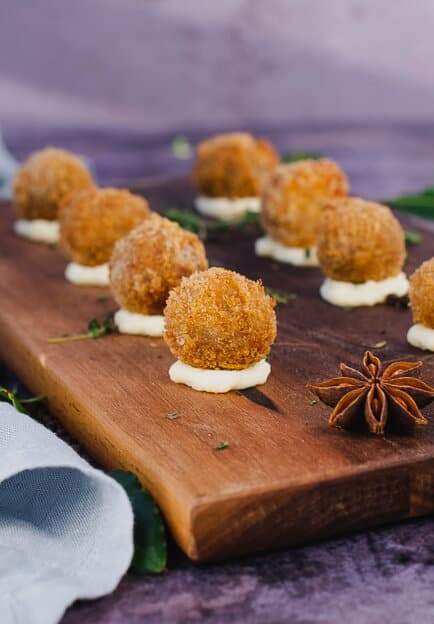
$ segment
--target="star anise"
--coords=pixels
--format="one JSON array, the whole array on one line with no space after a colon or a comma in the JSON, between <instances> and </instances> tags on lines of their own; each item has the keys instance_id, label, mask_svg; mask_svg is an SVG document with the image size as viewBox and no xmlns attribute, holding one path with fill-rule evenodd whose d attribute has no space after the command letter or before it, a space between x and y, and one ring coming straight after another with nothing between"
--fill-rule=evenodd
<instances>
[{"instance_id":1,"label":"star anise","mask_svg":"<svg viewBox=\"0 0 434 624\"><path fill-rule=\"evenodd\" d=\"M347 429L355 427L364 420L372 433L380 435L384 433L386 426L401 429L427 424L427 419L421 414L420 409L426 406L434 400L434 388L416 378L423 363L421 361L413 362L396 361L383 368L380 359L367 350L363 357L360 371L343 364L340 365L341 376L319 383L306 386L324 403L334 408L329 418L329 425Z\"/></svg>"}]
</instances>

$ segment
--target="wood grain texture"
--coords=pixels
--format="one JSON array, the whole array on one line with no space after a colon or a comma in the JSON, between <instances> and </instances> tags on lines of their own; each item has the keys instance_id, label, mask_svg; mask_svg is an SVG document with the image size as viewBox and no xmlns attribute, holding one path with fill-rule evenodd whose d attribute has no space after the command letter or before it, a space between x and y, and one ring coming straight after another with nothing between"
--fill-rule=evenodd
<instances>
[{"instance_id":1,"label":"wood grain texture","mask_svg":"<svg viewBox=\"0 0 434 624\"><path fill-rule=\"evenodd\" d=\"M408 346L404 335L411 322L410 312L386 306L348 312L330 306L319 299L318 290L322 278L318 270L297 269L253 257L251 239L226 240L206 245L211 264L234 268L253 278L261 277L266 285L298 295L292 302L278 308L279 332L271 357L272 374L266 385L256 390L219 396L201 394L170 382L166 373L173 358L161 340L124 336L112 336L94 341L49 345L48 336L82 331L91 317L102 318L116 308L111 300L100 301L105 290L76 288L63 280L64 261L58 251L19 240L11 232L11 209L5 206L0 233L0 333L1 355L33 391L47 394L50 408L105 467L121 467L134 471L155 496L178 543L191 558L198 560L214 559L314 540L364 527L431 512L434 508L434 411L429 407L430 424L410 436L389 436L385 439L331 430L327 424L328 407L312 405L305 384L334 374L340 360L357 366L364 349L386 339L388 345L378 353L386 359L405 358L425 360L425 379L434 381L434 357ZM142 189L155 209L191 203L191 189L182 181L146 184ZM411 271L424 259L432 255L434 238L427 225L423 243L410 249L407 269ZM222 440L228 440L230 447L218 452L214 447ZM179 415L175 421L166 417L174 410Z\"/></svg>"}]
</instances>

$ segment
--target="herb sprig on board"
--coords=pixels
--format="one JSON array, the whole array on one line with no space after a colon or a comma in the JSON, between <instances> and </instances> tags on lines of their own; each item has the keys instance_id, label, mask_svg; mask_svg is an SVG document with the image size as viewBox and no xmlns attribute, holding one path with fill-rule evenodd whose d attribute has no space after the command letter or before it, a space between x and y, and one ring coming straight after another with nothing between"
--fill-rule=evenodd
<instances>
[{"instance_id":1,"label":"herb sprig on board","mask_svg":"<svg viewBox=\"0 0 434 624\"><path fill-rule=\"evenodd\" d=\"M287 304L290 300L294 300L297 296L293 293L286 293L269 287L265 287L265 292L270 296L275 299L277 304Z\"/></svg>"},{"instance_id":2,"label":"herb sprig on board","mask_svg":"<svg viewBox=\"0 0 434 624\"><path fill-rule=\"evenodd\" d=\"M187 137L179 135L174 138L171 145L171 150L174 157L180 160L188 160L193 156L194 148L193 146Z\"/></svg>"},{"instance_id":3,"label":"herb sprig on board","mask_svg":"<svg viewBox=\"0 0 434 624\"><path fill-rule=\"evenodd\" d=\"M398 210L426 218L434 219L434 186L430 186L418 193L399 196L385 201L383 202L387 205Z\"/></svg>"},{"instance_id":4,"label":"herb sprig on board","mask_svg":"<svg viewBox=\"0 0 434 624\"><path fill-rule=\"evenodd\" d=\"M167 543L164 523L158 507L147 490L143 488L140 482L133 473L117 469L109 473L124 489L130 501L134 515L134 554L130 568L131 572L138 575L162 573L166 569L167 561Z\"/></svg>"},{"instance_id":5,"label":"herb sprig on board","mask_svg":"<svg viewBox=\"0 0 434 624\"><path fill-rule=\"evenodd\" d=\"M176 208L170 208L165 211L164 216L169 219L179 224L182 228L195 233L203 240L216 240L229 234L234 233L245 234L254 229L260 229L259 215L248 211L239 221L232 223L211 220L201 217L191 210L184 210Z\"/></svg>"},{"instance_id":6,"label":"herb sprig on board","mask_svg":"<svg viewBox=\"0 0 434 624\"><path fill-rule=\"evenodd\" d=\"M110 316L100 322L96 319L89 320L87 331L84 333L59 336L47 338L50 344L57 344L75 341L96 339L117 332L112 316Z\"/></svg>"},{"instance_id":7,"label":"herb sprig on board","mask_svg":"<svg viewBox=\"0 0 434 624\"><path fill-rule=\"evenodd\" d=\"M27 398L20 398L17 394L17 390L10 390L4 387L0 387L0 401L10 403L18 411L22 413L27 413L24 405L29 404L40 402L46 398L44 395L38 395L33 397Z\"/></svg>"},{"instance_id":8,"label":"herb sprig on board","mask_svg":"<svg viewBox=\"0 0 434 624\"><path fill-rule=\"evenodd\" d=\"M422 234L416 231L412 230L405 230L405 242L407 246L412 246L420 244L422 242L423 238Z\"/></svg>"}]
</instances>

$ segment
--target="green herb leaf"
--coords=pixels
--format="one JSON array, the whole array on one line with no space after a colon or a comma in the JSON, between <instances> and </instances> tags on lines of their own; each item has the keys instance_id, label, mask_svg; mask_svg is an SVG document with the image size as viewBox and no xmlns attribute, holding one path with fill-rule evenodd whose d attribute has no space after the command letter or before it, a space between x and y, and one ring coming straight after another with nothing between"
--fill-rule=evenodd
<instances>
[{"instance_id":1,"label":"green herb leaf","mask_svg":"<svg viewBox=\"0 0 434 624\"><path fill-rule=\"evenodd\" d=\"M423 194L427 196L431 196L434 197L434 186L431 186L424 189Z\"/></svg>"},{"instance_id":2,"label":"green herb leaf","mask_svg":"<svg viewBox=\"0 0 434 624\"><path fill-rule=\"evenodd\" d=\"M173 139L171 147L171 151L175 158L182 160L187 160L192 157L194 149L192 145L188 139L184 136L178 136Z\"/></svg>"},{"instance_id":3,"label":"green herb leaf","mask_svg":"<svg viewBox=\"0 0 434 624\"><path fill-rule=\"evenodd\" d=\"M215 446L215 450L219 450L217 451L223 450L229 448L229 442L225 441L221 441Z\"/></svg>"},{"instance_id":4,"label":"green herb leaf","mask_svg":"<svg viewBox=\"0 0 434 624\"><path fill-rule=\"evenodd\" d=\"M11 404L18 412L26 413L23 407L21 402L14 391L11 391L4 387L0 387L0 401L7 402Z\"/></svg>"},{"instance_id":5,"label":"green herb leaf","mask_svg":"<svg viewBox=\"0 0 434 624\"><path fill-rule=\"evenodd\" d=\"M434 219L434 185L423 190L419 193L399 196L385 201L383 202L386 204L401 211L413 214L426 218Z\"/></svg>"},{"instance_id":6,"label":"green herb leaf","mask_svg":"<svg viewBox=\"0 0 434 624\"><path fill-rule=\"evenodd\" d=\"M265 292L270 296L276 300L277 304L286 304L288 303L290 299L294 299L296 295L292 294L288 294L274 289L269 287L265 287Z\"/></svg>"},{"instance_id":7,"label":"green herb leaf","mask_svg":"<svg viewBox=\"0 0 434 624\"><path fill-rule=\"evenodd\" d=\"M20 399L20 402L23 404L30 404L43 401L44 400L47 398L46 396L41 394L33 397L28 398Z\"/></svg>"},{"instance_id":8,"label":"green herb leaf","mask_svg":"<svg viewBox=\"0 0 434 624\"><path fill-rule=\"evenodd\" d=\"M170 220L176 222L184 229L200 235L206 232L206 226L204 220L191 210L183 210L175 208L171 208L165 211L164 216Z\"/></svg>"},{"instance_id":9,"label":"green herb leaf","mask_svg":"<svg viewBox=\"0 0 434 624\"><path fill-rule=\"evenodd\" d=\"M96 318L89 321L87 331L86 333L67 335L48 338L48 343L53 344L58 344L68 342L95 339L111 334L116 333L117 329L114 323L113 317L111 315L100 323Z\"/></svg>"},{"instance_id":10,"label":"green herb leaf","mask_svg":"<svg viewBox=\"0 0 434 624\"><path fill-rule=\"evenodd\" d=\"M283 154L281 158L282 162L291 163L303 160L317 160L324 157L321 153L313 151L314 152L304 151L297 151L295 152L288 152Z\"/></svg>"},{"instance_id":11,"label":"green herb leaf","mask_svg":"<svg viewBox=\"0 0 434 624\"><path fill-rule=\"evenodd\" d=\"M201 217L191 210L184 210L176 208L169 208L164 213L165 217L177 223L184 229L196 233L203 240L216 240L224 236L230 235L232 233L245 233L254 228L260 227L259 214L248 211L239 221L232 223L223 222L215 220L205 219Z\"/></svg>"},{"instance_id":12,"label":"green herb leaf","mask_svg":"<svg viewBox=\"0 0 434 624\"><path fill-rule=\"evenodd\" d=\"M411 230L405 230L405 241L408 246L418 245L422 242L423 238L421 234L419 232Z\"/></svg>"},{"instance_id":13,"label":"green herb leaf","mask_svg":"<svg viewBox=\"0 0 434 624\"><path fill-rule=\"evenodd\" d=\"M255 232L257 234L258 230L262 231L259 214L253 212L247 211L241 218L235 222L230 223L206 220L207 236L210 240L217 240L223 236L229 237L232 234L247 234Z\"/></svg>"},{"instance_id":14,"label":"green herb leaf","mask_svg":"<svg viewBox=\"0 0 434 624\"><path fill-rule=\"evenodd\" d=\"M39 402L47 398L43 395L40 395L28 398L18 398L16 390L10 390L4 387L0 387L0 401L8 402L18 411L22 413L27 413L24 407L24 404L27 404Z\"/></svg>"},{"instance_id":15,"label":"green herb leaf","mask_svg":"<svg viewBox=\"0 0 434 624\"><path fill-rule=\"evenodd\" d=\"M100 323L95 319L91 320L88 325L88 333L91 338L95 339L115 332L116 328L114 324L113 318L110 316Z\"/></svg>"},{"instance_id":16,"label":"green herb leaf","mask_svg":"<svg viewBox=\"0 0 434 624\"><path fill-rule=\"evenodd\" d=\"M134 516L134 538L135 550L130 569L132 573L139 575L160 573L165 570L167 563L167 545L165 527L158 507L150 495L141 485L138 479L133 473L117 469L109 473L125 490L133 508Z\"/></svg>"},{"instance_id":17,"label":"green herb leaf","mask_svg":"<svg viewBox=\"0 0 434 624\"><path fill-rule=\"evenodd\" d=\"M260 217L259 213L255 212L248 211L243 215L242 219L235 224L238 228L242 228L248 225L259 225L260 223Z\"/></svg>"}]
</instances>

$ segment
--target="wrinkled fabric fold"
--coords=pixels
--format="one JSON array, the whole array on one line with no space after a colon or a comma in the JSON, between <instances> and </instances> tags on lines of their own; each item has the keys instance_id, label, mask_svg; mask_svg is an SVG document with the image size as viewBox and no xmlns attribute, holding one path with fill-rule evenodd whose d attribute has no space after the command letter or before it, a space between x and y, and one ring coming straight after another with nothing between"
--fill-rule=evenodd
<instances>
[{"instance_id":1,"label":"wrinkled fabric fold","mask_svg":"<svg viewBox=\"0 0 434 624\"><path fill-rule=\"evenodd\" d=\"M133 516L130 504L124 491L113 479L93 468L72 449L50 431L6 403L0 403L0 604L1 624L56 624L70 604L80 598L95 598L113 591L128 568L133 554Z\"/></svg>"}]
</instances>

